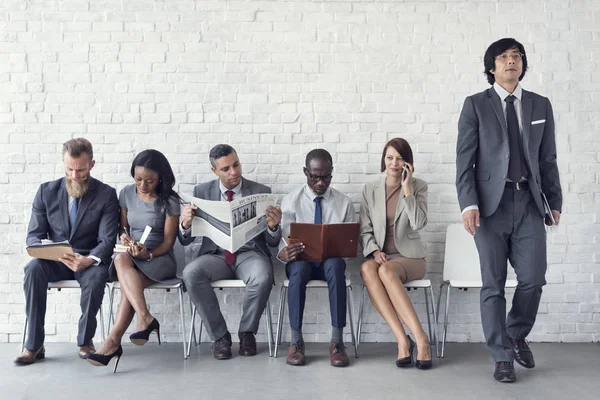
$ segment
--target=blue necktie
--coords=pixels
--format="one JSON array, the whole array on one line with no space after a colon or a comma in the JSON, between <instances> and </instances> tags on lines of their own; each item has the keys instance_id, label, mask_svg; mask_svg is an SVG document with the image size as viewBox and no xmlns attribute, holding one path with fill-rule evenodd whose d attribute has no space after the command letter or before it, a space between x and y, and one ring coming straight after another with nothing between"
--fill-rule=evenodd
<instances>
[{"instance_id":1,"label":"blue necktie","mask_svg":"<svg viewBox=\"0 0 600 400\"><path fill-rule=\"evenodd\" d=\"M75 198L72 205L71 209L69 213L69 218L71 230L72 231L76 220L78 209L79 198Z\"/></svg>"},{"instance_id":2,"label":"blue necktie","mask_svg":"<svg viewBox=\"0 0 600 400\"><path fill-rule=\"evenodd\" d=\"M318 197L314 198L315 206L315 211L314 224L322 224L322 211L321 202L323 197Z\"/></svg>"}]
</instances>

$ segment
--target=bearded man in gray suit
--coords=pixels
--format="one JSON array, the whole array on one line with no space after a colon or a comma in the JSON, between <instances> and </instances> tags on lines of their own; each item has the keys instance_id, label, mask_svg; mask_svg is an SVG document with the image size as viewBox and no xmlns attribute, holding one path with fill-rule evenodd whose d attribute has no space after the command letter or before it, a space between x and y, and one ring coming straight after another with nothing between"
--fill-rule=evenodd
<instances>
[{"instance_id":1,"label":"bearded man in gray suit","mask_svg":"<svg viewBox=\"0 0 600 400\"><path fill-rule=\"evenodd\" d=\"M490 45L484 56L485 73L492 88L466 98L458 124L456 185L465 229L474 236L479 253L483 286L481 292L481 309L482 323L487 344L495 363L494 378L501 382L512 382L516 380L513 360L527 368L535 367L533 355L526 339L534 324L545 280L547 266L544 198L547 198L551 216L558 224L562 205L562 197L557 164L553 112L548 98L522 89L519 83L528 68L524 46L512 38L504 38ZM507 317L504 290L507 273L507 258L515 270L518 282L510 312ZM549 215L546 224L551 224Z\"/></svg>"},{"instance_id":2,"label":"bearded man in gray suit","mask_svg":"<svg viewBox=\"0 0 600 400\"><path fill-rule=\"evenodd\" d=\"M281 230L279 224L281 220L281 212L278 207L269 206L266 211L268 228L233 254L219 247L207 237L203 237L201 247L196 259L186 265L183 274L183 279L191 299L197 308L212 340L214 358L221 360L231 358L232 339L223 316L220 310L217 297L212 288L211 282L224 279L242 279L247 286L243 301L243 309L238 334L240 342L239 354L243 356L256 356L256 343L255 336L274 281L270 249L266 246L277 247L281 238ZM226 144L219 144L211 149L209 156L212 171L219 177L215 180L197 185L194 189L194 197L216 201L229 201L258 193L271 193L271 188L242 177L241 163L234 148ZM192 220L195 214L196 206L186 206L183 211L179 234L180 242L185 246L192 242L191 229Z\"/></svg>"}]
</instances>

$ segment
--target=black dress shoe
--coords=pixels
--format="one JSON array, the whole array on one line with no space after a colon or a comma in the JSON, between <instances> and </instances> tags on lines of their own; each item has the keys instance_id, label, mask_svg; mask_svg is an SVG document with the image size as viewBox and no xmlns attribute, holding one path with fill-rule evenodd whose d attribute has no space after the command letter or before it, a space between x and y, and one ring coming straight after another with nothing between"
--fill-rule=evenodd
<instances>
[{"instance_id":1,"label":"black dress shoe","mask_svg":"<svg viewBox=\"0 0 600 400\"><path fill-rule=\"evenodd\" d=\"M413 362L413 352L415 347L415 343L414 342L411 338L412 337L408 336L409 342L409 356L402 358L396 360L396 365L398 368L402 368L411 366Z\"/></svg>"},{"instance_id":2,"label":"black dress shoe","mask_svg":"<svg viewBox=\"0 0 600 400\"><path fill-rule=\"evenodd\" d=\"M215 359L219 360L223 360L230 359L232 356L231 348L232 344L231 334L228 331L224 336L214 342L213 347L213 355Z\"/></svg>"},{"instance_id":3,"label":"black dress shoe","mask_svg":"<svg viewBox=\"0 0 600 400\"><path fill-rule=\"evenodd\" d=\"M494 375L495 380L505 383L511 383L516 381L516 376L513 364L512 362L496 362L495 370Z\"/></svg>"},{"instance_id":4,"label":"black dress shoe","mask_svg":"<svg viewBox=\"0 0 600 400\"><path fill-rule=\"evenodd\" d=\"M240 341L239 346L239 354L245 357L256 356L257 352L256 340L254 334L251 332L239 332L238 335Z\"/></svg>"},{"instance_id":5,"label":"black dress shoe","mask_svg":"<svg viewBox=\"0 0 600 400\"><path fill-rule=\"evenodd\" d=\"M510 345L513 349L515 357L515 361L522 366L526 368L535 368L535 363L534 358L531 350L526 339L514 339L507 337L508 341Z\"/></svg>"}]
</instances>

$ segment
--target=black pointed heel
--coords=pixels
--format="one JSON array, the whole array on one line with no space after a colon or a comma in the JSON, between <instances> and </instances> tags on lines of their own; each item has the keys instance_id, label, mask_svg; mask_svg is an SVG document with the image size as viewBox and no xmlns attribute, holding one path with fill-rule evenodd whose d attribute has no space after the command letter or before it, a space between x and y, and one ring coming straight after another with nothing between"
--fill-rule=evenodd
<instances>
[{"instance_id":1,"label":"black pointed heel","mask_svg":"<svg viewBox=\"0 0 600 400\"><path fill-rule=\"evenodd\" d=\"M409 343L410 343L409 350L409 356L396 360L396 366L399 368L404 368L412 365L413 361L413 353L415 346L415 344L412 339L408 335Z\"/></svg>"},{"instance_id":2,"label":"black pointed heel","mask_svg":"<svg viewBox=\"0 0 600 400\"><path fill-rule=\"evenodd\" d=\"M418 354L418 350L416 351L415 360L415 366L417 369L426 370L431 369L433 364L432 363L432 359L426 360L418 360L417 358ZM430 349L430 354L431 352L431 347Z\"/></svg>"},{"instance_id":3,"label":"black pointed heel","mask_svg":"<svg viewBox=\"0 0 600 400\"><path fill-rule=\"evenodd\" d=\"M107 366L111 360L115 357L117 358L114 366L113 373L116 373L117 368L121 357L123 353L123 349L120 344L116 351L109 355L91 354L88 356L87 361L91 364L95 366Z\"/></svg>"},{"instance_id":4,"label":"black pointed heel","mask_svg":"<svg viewBox=\"0 0 600 400\"><path fill-rule=\"evenodd\" d=\"M160 325L158 321L154 318L150 324L145 330L139 331L134 333L129 336L131 342L136 345L141 346L147 343L149 339L150 334L154 331L157 335L159 345L161 344L160 335Z\"/></svg>"}]
</instances>

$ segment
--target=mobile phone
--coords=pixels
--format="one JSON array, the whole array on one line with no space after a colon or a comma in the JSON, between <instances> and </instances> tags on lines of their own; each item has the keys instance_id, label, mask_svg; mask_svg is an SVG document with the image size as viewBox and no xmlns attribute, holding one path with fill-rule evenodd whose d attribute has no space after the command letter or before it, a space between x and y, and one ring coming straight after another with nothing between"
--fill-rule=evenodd
<instances>
[{"instance_id":1,"label":"mobile phone","mask_svg":"<svg viewBox=\"0 0 600 400\"><path fill-rule=\"evenodd\" d=\"M407 173L406 169L403 169L401 176L401 180L402 182L405 181Z\"/></svg>"}]
</instances>

